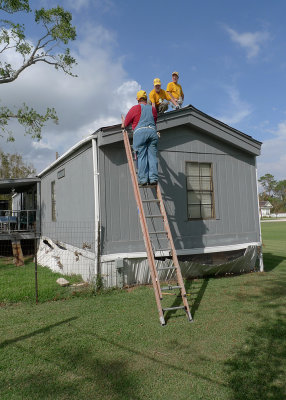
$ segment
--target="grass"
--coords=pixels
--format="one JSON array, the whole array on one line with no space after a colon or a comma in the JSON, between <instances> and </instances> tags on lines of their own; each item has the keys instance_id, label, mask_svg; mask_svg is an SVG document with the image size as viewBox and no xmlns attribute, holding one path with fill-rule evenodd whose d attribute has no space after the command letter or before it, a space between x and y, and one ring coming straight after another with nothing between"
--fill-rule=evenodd
<instances>
[{"instance_id":1,"label":"grass","mask_svg":"<svg viewBox=\"0 0 286 400\"><path fill-rule=\"evenodd\" d=\"M75 297L62 301L47 302L37 305L27 302L6 305L0 308L0 399L96 399L107 400L142 399L247 400L280 400L285 398L286 321L285 316L286 260L286 222L263 224L264 258L266 272L248 274L234 277L191 281L187 283L191 307L195 322L191 325L183 314L169 315L167 327L162 328L159 323L152 288L140 287L130 291L118 291L91 297ZM169 304L177 300L171 296L165 296Z\"/></svg>"},{"instance_id":2,"label":"grass","mask_svg":"<svg viewBox=\"0 0 286 400\"><path fill-rule=\"evenodd\" d=\"M0 303L4 304L24 301L25 302L35 302L35 267L31 258L26 259L24 266L16 267L13 263L13 258L6 258L1 260L0 267ZM67 299L79 293L73 291L71 287L62 287L57 284L56 281L59 277L64 277L72 284L83 281L80 276L65 276L58 273L53 273L49 268L38 266L38 274L39 302L43 302L51 300ZM83 291L88 292L87 287Z\"/></svg>"},{"instance_id":3,"label":"grass","mask_svg":"<svg viewBox=\"0 0 286 400\"><path fill-rule=\"evenodd\" d=\"M261 220L262 222L267 221L282 221L286 218L284 217L262 217Z\"/></svg>"}]
</instances>

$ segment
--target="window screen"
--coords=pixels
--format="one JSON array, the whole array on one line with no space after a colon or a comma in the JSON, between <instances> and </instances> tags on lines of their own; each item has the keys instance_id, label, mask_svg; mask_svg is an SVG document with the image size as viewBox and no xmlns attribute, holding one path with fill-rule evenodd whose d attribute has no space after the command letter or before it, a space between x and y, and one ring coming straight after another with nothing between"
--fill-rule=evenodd
<instances>
[{"instance_id":1,"label":"window screen","mask_svg":"<svg viewBox=\"0 0 286 400\"><path fill-rule=\"evenodd\" d=\"M212 163L203 163L187 162L186 166L187 188L187 193L188 215L188 219L207 219L214 218L214 195L213 190L212 167Z\"/></svg>"}]
</instances>

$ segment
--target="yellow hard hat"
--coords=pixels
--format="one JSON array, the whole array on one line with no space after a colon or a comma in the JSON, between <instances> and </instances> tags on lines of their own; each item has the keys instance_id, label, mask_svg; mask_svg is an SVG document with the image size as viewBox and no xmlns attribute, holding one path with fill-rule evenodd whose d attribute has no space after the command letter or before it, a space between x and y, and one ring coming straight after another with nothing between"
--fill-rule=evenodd
<instances>
[{"instance_id":1,"label":"yellow hard hat","mask_svg":"<svg viewBox=\"0 0 286 400\"><path fill-rule=\"evenodd\" d=\"M175 71L171 73L173 74L171 75L177 75L179 78L179 73L176 71Z\"/></svg>"},{"instance_id":2,"label":"yellow hard hat","mask_svg":"<svg viewBox=\"0 0 286 400\"><path fill-rule=\"evenodd\" d=\"M161 82L159 78L155 78L153 82L154 86L159 85L161 85Z\"/></svg>"},{"instance_id":3,"label":"yellow hard hat","mask_svg":"<svg viewBox=\"0 0 286 400\"><path fill-rule=\"evenodd\" d=\"M139 101L141 99L147 99L147 96L146 91L142 90L141 90L137 92L137 100Z\"/></svg>"}]
</instances>

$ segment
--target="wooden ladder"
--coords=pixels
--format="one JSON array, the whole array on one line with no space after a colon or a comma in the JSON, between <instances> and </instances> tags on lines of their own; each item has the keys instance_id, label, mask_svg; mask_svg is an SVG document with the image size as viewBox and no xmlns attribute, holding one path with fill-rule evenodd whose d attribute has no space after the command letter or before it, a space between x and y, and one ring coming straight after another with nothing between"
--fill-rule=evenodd
<instances>
[{"instance_id":1,"label":"wooden ladder","mask_svg":"<svg viewBox=\"0 0 286 400\"><path fill-rule=\"evenodd\" d=\"M155 198L146 198L142 200L142 198L140 190L141 188L138 184L131 148L127 131L122 129L125 148L130 172L136 201L145 245L147 253L148 262L158 310L160 322L163 327L166 324L164 314L166 311L170 311L182 309L185 310L187 318L191 322L193 321L190 311L183 279L175 248L166 213L159 184L143 186L143 190L150 188L155 190ZM156 250L153 249L150 235L166 235L169 245L167 250L172 257L172 265L156 269L155 254ZM162 305L162 290L175 290L179 288L184 305L180 306L168 307L164 308ZM161 270L175 271L177 281L177 285L169 285L161 288L158 273ZM153 220L159 218L163 219L163 224L164 230L160 231L148 231L147 218ZM153 214L145 215L143 203L149 204L156 203L159 205L159 214ZM157 249L161 251L163 249Z\"/></svg>"}]
</instances>

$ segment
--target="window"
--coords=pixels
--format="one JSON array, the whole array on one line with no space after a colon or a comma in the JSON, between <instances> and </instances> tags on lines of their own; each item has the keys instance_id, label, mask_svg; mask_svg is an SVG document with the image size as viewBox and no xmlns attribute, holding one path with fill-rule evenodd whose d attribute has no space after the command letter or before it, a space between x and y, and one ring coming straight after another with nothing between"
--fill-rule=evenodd
<instances>
[{"instance_id":1,"label":"window","mask_svg":"<svg viewBox=\"0 0 286 400\"><path fill-rule=\"evenodd\" d=\"M56 202L55 185L55 181L52 181L51 184L51 211L52 221L56 221Z\"/></svg>"},{"instance_id":2,"label":"window","mask_svg":"<svg viewBox=\"0 0 286 400\"><path fill-rule=\"evenodd\" d=\"M59 179L60 179L64 177L65 177L65 169L61 169L63 170L59 170L57 173L58 180Z\"/></svg>"},{"instance_id":3,"label":"window","mask_svg":"<svg viewBox=\"0 0 286 400\"><path fill-rule=\"evenodd\" d=\"M215 217L214 206L214 194L213 190L212 167L212 163L207 163L187 162L186 165L187 185L187 189L188 219L209 219Z\"/></svg>"}]
</instances>

